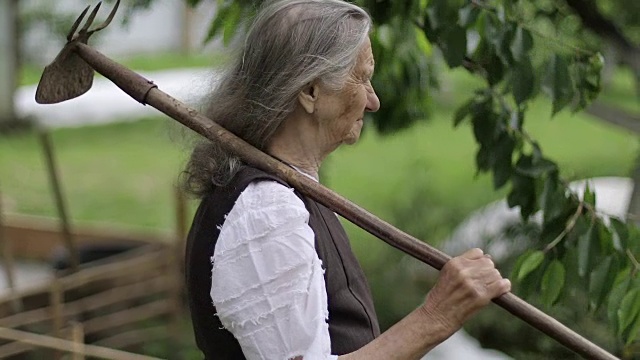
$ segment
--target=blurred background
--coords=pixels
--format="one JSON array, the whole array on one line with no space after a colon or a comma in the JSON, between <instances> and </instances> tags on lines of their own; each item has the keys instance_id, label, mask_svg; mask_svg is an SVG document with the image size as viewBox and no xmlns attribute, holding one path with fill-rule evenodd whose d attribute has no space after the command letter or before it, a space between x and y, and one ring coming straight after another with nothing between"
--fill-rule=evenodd
<instances>
[{"instance_id":1,"label":"blurred background","mask_svg":"<svg viewBox=\"0 0 640 360\"><path fill-rule=\"evenodd\" d=\"M81 97L58 105L39 105L34 102L35 87L43 70L63 46L68 29L87 1L0 0L0 224L2 248L0 302L0 326L21 332L0 332L0 358L47 359L52 347L18 346L10 338L44 333L69 341L58 343L63 348L82 341L162 358L198 359L180 285L183 238L197 202L177 190L178 177L189 154L193 136L166 117L127 98L118 88L97 75L92 90ZM439 74L430 91L425 119L397 130L380 132L368 125L359 143L336 151L321 170L324 184L403 230L439 248L459 253L469 245L487 247L509 237L500 268L507 275L514 257L526 249L526 240L511 241L536 235L536 226L518 226L519 218L504 205L505 190L493 191L491 176L476 173L476 144L470 127L451 125L455 110L482 84L463 69L447 70L441 55L434 50L430 58L431 72ZM90 41L98 50L155 81L163 90L196 107L230 54L220 38L207 39L217 2L201 1L195 9L180 0L124 2L114 22ZM606 62L605 87L598 101L606 107L578 113L562 112L551 119L551 101L539 98L529 108L528 130L560 166L566 179L575 180L604 177L595 190L609 194L600 198L625 215L631 197L634 171L639 152L636 120L640 109L634 73L614 59ZM353 247L370 281L382 326L388 327L419 304L437 274L345 221ZM435 351L430 359L508 359L570 358L574 356L497 308L482 313L466 329L470 334L456 340L473 350L467 355L452 355L454 350ZM597 318L587 318L569 307L546 310L610 348L618 346ZM598 40L606 60L618 56L606 39ZM626 28L638 45L640 30L637 24ZM106 3L96 21L102 21L113 3ZM69 248L78 250L77 267L68 252ZM71 280L59 282L52 279L71 275ZM481 351L479 345L501 351Z\"/></svg>"}]
</instances>

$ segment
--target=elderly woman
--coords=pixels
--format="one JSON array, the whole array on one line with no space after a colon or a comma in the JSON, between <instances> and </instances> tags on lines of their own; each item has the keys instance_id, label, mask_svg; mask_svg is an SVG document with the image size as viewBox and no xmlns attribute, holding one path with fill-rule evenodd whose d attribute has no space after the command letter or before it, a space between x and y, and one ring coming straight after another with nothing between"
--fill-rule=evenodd
<instances>
[{"instance_id":1,"label":"elderly woman","mask_svg":"<svg viewBox=\"0 0 640 360\"><path fill-rule=\"evenodd\" d=\"M333 212L294 190L283 180L246 165L214 144L207 142L196 147L187 168L187 185L202 198L189 235L186 262L188 295L197 344L208 360L229 359L417 359L461 328L464 322L493 298L510 290L510 281L502 278L489 257L476 248L448 262L422 305L384 333L380 333L370 291L339 220ZM308 177L316 180L324 158L342 144L354 144L360 136L365 113L378 111L380 104L371 83L375 65L369 38L371 19L361 8L339 0L282 0L268 2L258 13L248 33L241 52L211 95L207 115L232 132Z\"/></svg>"}]
</instances>

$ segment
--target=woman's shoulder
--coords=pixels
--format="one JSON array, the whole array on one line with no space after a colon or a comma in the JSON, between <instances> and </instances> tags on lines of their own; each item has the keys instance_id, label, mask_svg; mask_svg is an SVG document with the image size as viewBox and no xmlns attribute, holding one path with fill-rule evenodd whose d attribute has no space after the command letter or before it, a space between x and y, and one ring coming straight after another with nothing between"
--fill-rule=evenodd
<instances>
[{"instance_id":1,"label":"woman's shoulder","mask_svg":"<svg viewBox=\"0 0 640 360\"><path fill-rule=\"evenodd\" d=\"M308 242L313 249L313 232L308 227L309 213L301 199L294 193L293 189L275 181L266 180L253 182L241 193L232 209L227 215L221 227L215 253L219 257L231 250L237 248L242 245L258 241L262 243L271 238L268 234L304 234L303 238L309 238Z\"/></svg>"},{"instance_id":2,"label":"woman's shoulder","mask_svg":"<svg viewBox=\"0 0 640 360\"><path fill-rule=\"evenodd\" d=\"M240 195L235 205L247 206L253 209L274 206L286 208L299 208L306 209L304 204L300 197L295 193L294 189L276 181L270 180L259 180L249 184Z\"/></svg>"}]
</instances>

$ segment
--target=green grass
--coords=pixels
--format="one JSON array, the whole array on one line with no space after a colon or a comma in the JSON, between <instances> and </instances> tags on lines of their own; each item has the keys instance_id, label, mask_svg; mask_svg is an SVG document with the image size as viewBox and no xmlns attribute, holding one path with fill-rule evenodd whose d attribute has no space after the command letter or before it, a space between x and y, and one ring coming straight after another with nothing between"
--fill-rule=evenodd
<instances>
[{"instance_id":1,"label":"green grass","mask_svg":"<svg viewBox=\"0 0 640 360\"><path fill-rule=\"evenodd\" d=\"M55 130L52 135L60 175L71 216L77 221L99 221L119 223L126 226L147 227L170 229L173 225L172 203L173 199L172 187L176 182L176 175L184 156L179 144L171 140L172 132L179 133L166 119L148 119L130 123L123 123L104 126ZM3 138L0 142L0 186L5 198L5 209L21 213L50 216L56 215L38 137L30 132Z\"/></svg>"}]
</instances>

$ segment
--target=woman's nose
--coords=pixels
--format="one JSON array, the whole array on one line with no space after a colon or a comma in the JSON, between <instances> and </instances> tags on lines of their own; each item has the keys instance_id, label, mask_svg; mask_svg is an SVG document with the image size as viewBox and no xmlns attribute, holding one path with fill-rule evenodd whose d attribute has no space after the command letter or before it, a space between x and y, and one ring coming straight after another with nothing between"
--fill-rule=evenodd
<instances>
[{"instance_id":1,"label":"woman's nose","mask_svg":"<svg viewBox=\"0 0 640 360\"><path fill-rule=\"evenodd\" d=\"M375 112L379 110L380 106L380 101L374 89L372 88L370 92L367 92L367 98L366 111L369 112Z\"/></svg>"}]
</instances>

